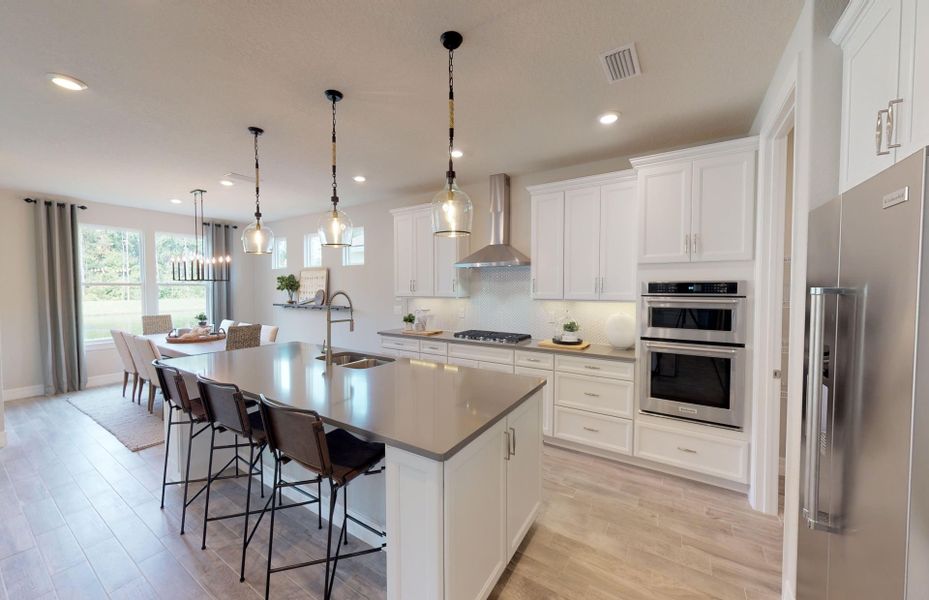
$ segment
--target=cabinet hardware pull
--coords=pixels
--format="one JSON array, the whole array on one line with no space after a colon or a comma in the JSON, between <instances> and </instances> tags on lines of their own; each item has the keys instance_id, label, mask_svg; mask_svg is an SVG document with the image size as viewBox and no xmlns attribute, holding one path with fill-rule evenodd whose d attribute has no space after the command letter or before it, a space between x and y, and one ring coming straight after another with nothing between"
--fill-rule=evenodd
<instances>
[{"instance_id":1,"label":"cabinet hardware pull","mask_svg":"<svg viewBox=\"0 0 929 600\"><path fill-rule=\"evenodd\" d=\"M505 436L506 448L505 460L509 461L511 456L510 448L511 448L510 434L510 430L505 430L504 432Z\"/></svg>"},{"instance_id":2,"label":"cabinet hardware pull","mask_svg":"<svg viewBox=\"0 0 929 600\"><path fill-rule=\"evenodd\" d=\"M599 429L591 428L592 427L583 426L583 429L590 432L599 433L600 430Z\"/></svg>"},{"instance_id":3,"label":"cabinet hardware pull","mask_svg":"<svg viewBox=\"0 0 929 600\"><path fill-rule=\"evenodd\" d=\"M677 449L682 452L692 454L697 454L697 451L689 448L686 448L678 446Z\"/></svg>"},{"instance_id":4,"label":"cabinet hardware pull","mask_svg":"<svg viewBox=\"0 0 929 600\"><path fill-rule=\"evenodd\" d=\"M531 358L526 358L525 360L528 362L538 363L541 362L539 359Z\"/></svg>"},{"instance_id":5,"label":"cabinet hardware pull","mask_svg":"<svg viewBox=\"0 0 929 600\"><path fill-rule=\"evenodd\" d=\"M698 249L698 234L694 233L691 238L692 244L692 254L696 256Z\"/></svg>"},{"instance_id":6,"label":"cabinet hardware pull","mask_svg":"<svg viewBox=\"0 0 929 600\"><path fill-rule=\"evenodd\" d=\"M600 394L598 394L590 392L584 392L585 397L586 396L599 398L600 396Z\"/></svg>"},{"instance_id":7,"label":"cabinet hardware pull","mask_svg":"<svg viewBox=\"0 0 929 600\"><path fill-rule=\"evenodd\" d=\"M877 116L875 130L876 154L878 156L888 155L891 152L888 150L882 150L883 144L883 115L889 114L889 109L882 109L877 112Z\"/></svg>"},{"instance_id":8,"label":"cabinet hardware pull","mask_svg":"<svg viewBox=\"0 0 929 600\"><path fill-rule=\"evenodd\" d=\"M532 279L531 286L532 292L535 293L537 292L536 278L534 276Z\"/></svg>"},{"instance_id":9,"label":"cabinet hardware pull","mask_svg":"<svg viewBox=\"0 0 929 600\"><path fill-rule=\"evenodd\" d=\"M886 129L887 143L888 150L901 147L900 143L896 142L896 112L895 105L904 102L899 98L888 102Z\"/></svg>"},{"instance_id":10,"label":"cabinet hardware pull","mask_svg":"<svg viewBox=\"0 0 929 600\"><path fill-rule=\"evenodd\" d=\"M517 453L516 448L516 431L514 428L510 428L511 435L510 438L512 446L511 456L516 456Z\"/></svg>"},{"instance_id":11,"label":"cabinet hardware pull","mask_svg":"<svg viewBox=\"0 0 929 600\"><path fill-rule=\"evenodd\" d=\"M600 370L600 367L591 365L584 365L585 370L586 369L593 370Z\"/></svg>"}]
</instances>

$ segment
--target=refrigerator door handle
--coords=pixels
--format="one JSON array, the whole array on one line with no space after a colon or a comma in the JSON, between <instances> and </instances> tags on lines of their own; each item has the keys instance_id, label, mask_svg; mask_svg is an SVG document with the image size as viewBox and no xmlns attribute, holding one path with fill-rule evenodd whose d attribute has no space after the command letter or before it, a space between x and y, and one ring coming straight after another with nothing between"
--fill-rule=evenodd
<instances>
[{"instance_id":1,"label":"refrigerator door handle","mask_svg":"<svg viewBox=\"0 0 929 600\"><path fill-rule=\"evenodd\" d=\"M824 329L825 297L829 295L836 296L854 294L852 289L833 287L811 287L809 291L810 299L809 352L807 369L806 436L805 458L806 463L802 512L808 528L829 531L833 530L830 515L823 513L819 507L819 495L821 435L822 396L824 360L825 360ZM830 356L830 364L836 357Z\"/></svg>"}]
</instances>

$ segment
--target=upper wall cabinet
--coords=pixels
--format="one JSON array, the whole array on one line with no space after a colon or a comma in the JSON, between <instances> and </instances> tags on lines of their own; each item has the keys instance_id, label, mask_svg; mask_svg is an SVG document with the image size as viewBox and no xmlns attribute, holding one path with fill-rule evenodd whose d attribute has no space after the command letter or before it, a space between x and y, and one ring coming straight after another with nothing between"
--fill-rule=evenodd
<instances>
[{"instance_id":1,"label":"upper wall cabinet","mask_svg":"<svg viewBox=\"0 0 929 600\"><path fill-rule=\"evenodd\" d=\"M634 173L626 171L530 187L532 198L532 296L537 299L604 300L635 301L637 217Z\"/></svg>"},{"instance_id":2,"label":"upper wall cabinet","mask_svg":"<svg viewBox=\"0 0 929 600\"><path fill-rule=\"evenodd\" d=\"M431 210L429 204L391 211L394 221L394 295L404 297L461 297L467 295L466 271L455 268L454 264L468 253L468 238L438 238L432 234Z\"/></svg>"},{"instance_id":3,"label":"upper wall cabinet","mask_svg":"<svg viewBox=\"0 0 929 600\"><path fill-rule=\"evenodd\" d=\"M636 167L639 226L638 236L639 262L646 263L703 262L749 260L753 259L755 191L755 171L757 138L748 138L633 159L632 164Z\"/></svg>"},{"instance_id":4,"label":"upper wall cabinet","mask_svg":"<svg viewBox=\"0 0 929 600\"><path fill-rule=\"evenodd\" d=\"M843 51L840 188L845 191L909 155L929 143L929 3L921 0L851 0L830 37Z\"/></svg>"}]
</instances>

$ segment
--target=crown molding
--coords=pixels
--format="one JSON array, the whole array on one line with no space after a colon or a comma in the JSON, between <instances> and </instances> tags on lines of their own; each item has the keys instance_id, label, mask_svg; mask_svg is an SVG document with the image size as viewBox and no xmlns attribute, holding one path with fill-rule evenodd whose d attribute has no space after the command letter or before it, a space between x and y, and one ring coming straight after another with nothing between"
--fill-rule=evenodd
<instances>
[{"instance_id":1,"label":"crown molding","mask_svg":"<svg viewBox=\"0 0 929 600\"><path fill-rule=\"evenodd\" d=\"M632 181L634 182L636 176L633 169L613 172L535 185L526 187L526 190L531 194L560 192L589 187L608 185Z\"/></svg>"},{"instance_id":2,"label":"crown molding","mask_svg":"<svg viewBox=\"0 0 929 600\"><path fill-rule=\"evenodd\" d=\"M758 136L753 136L739 139L699 146L639 157L631 158L630 162L636 170L642 167L709 157L711 156L758 149Z\"/></svg>"}]
</instances>

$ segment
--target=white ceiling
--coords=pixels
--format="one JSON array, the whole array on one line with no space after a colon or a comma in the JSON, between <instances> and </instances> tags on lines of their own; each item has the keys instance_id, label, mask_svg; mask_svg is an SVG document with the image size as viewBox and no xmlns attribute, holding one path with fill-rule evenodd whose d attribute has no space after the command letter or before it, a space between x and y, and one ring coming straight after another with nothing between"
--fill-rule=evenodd
<instances>
[{"instance_id":1,"label":"white ceiling","mask_svg":"<svg viewBox=\"0 0 929 600\"><path fill-rule=\"evenodd\" d=\"M254 192L246 182L226 189L217 184L225 172L253 173L250 124L266 128L261 140L263 212L269 220L323 209L329 199L329 108L322 91L333 86L346 94L339 106L340 194L347 205L440 188L445 170L447 57L437 38L446 28L462 31L465 43L456 54L457 139L466 156L456 163L460 181L482 183L491 172L526 173L598 159L630 155L747 133L803 0L419 0L375 1L120 0L7 0L0 5L0 186L157 210L189 212L189 205L173 206L167 200L201 186L207 189L207 215L246 220L253 209ZM635 41L644 75L612 85L606 82L598 54ZM66 72L91 86L78 94L51 86L47 72ZM623 112L620 122L608 128L597 123L596 115L609 110ZM362 186L350 179L360 172L369 178Z\"/></svg>"}]
</instances>

